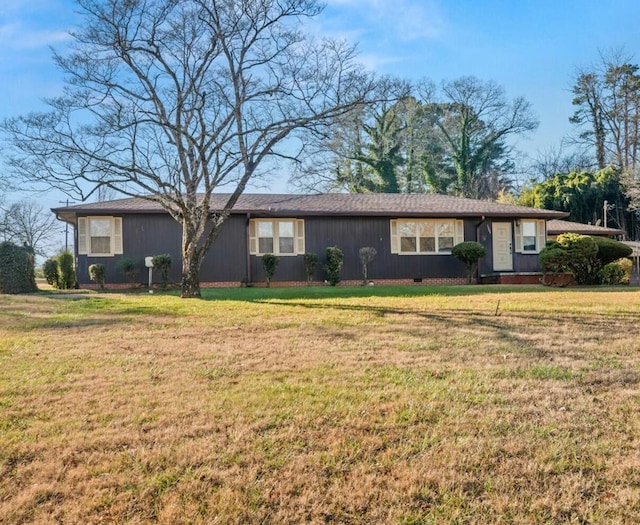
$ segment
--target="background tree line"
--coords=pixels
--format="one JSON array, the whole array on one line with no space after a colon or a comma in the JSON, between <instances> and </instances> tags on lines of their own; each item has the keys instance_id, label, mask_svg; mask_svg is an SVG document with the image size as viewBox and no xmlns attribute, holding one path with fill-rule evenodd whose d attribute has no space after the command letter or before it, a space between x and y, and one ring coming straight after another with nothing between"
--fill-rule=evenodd
<instances>
[{"instance_id":1,"label":"background tree line","mask_svg":"<svg viewBox=\"0 0 640 525\"><path fill-rule=\"evenodd\" d=\"M400 81L390 86L408 95L396 97L391 94L384 103L358 107L335 122L328 134L317 137L312 155L307 163L302 163L292 180L293 184L304 191L310 190L364 192L446 193L470 198L493 199L512 187L515 164L510 138L535 130L538 122L529 103L522 98L508 99L502 87L495 83L468 76L437 85L427 79L412 86Z\"/></svg>"}]
</instances>

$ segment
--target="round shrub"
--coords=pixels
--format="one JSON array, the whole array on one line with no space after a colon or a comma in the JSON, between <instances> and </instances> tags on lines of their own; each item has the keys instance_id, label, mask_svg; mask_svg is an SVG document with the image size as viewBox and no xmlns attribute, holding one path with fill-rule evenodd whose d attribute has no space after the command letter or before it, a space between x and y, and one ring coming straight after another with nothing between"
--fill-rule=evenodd
<instances>
[{"instance_id":1,"label":"round shrub","mask_svg":"<svg viewBox=\"0 0 640 525\"><path fill-rule=\"evenodd\" d=\"M155 255L152 259L153 268L160 272L161 281L161 285L162 289L166 289L168 284L169 278L169 273L172 263L172 259L170 254L163 254L161 255Z\"/></svg>"},{"instance_id":2,"label":"round shrub","mask_svg":"<svg viewBox=\"0 0 640 525\"><path fill-rule=\"evenodd\" d=\"M630 284L631 276L633 272L633 261L629 258L623 258L613 262L618 265L625 271L625 275L620 284Z\"/></svg>"},{"instance_id":3,"label":"round shrub","mask_svg":"<svg viewBox=\"0 0 640 525\"><path fill-rule=\"evenodd\" d=\"M136 262L133 258L127 257L121 257L115 265L122 271L125 276L127 281L131 283L135 281L139 273L137 267Z\"/></svg>"},{"instance_id":4,"label":"round shrub","mask_svg":"<svg viewBox=\"0 0 640 525\"><path fill-rule=\"evenodd\" d=\"M270 283L274 275L279 262L278 256L270 253L262 255L262 260L263 266L266 276L267 287L270 287Z\"/></svg>"},{"instance_id":5,"label":"round shrub","mask_svg":"<svg viewBox=\"0 0 640 525\"><path fill-rule=\"evenodd\" d=\"M35 280L35 256L33 250L27 247L21 247L9 242L0 243L0 293L10 294L29 293L37 291L37 286Z\"/></svg>"},{"instance_id":6,"label":"round shrub","mask_svg":"<svg viewBox=\"0 0 640 525\"><path fill-rule=\"evenodd\" d=\"M105 265L98 263L96 263L89 266L88 270L90 278L99 285L101 290L104 290L105 272Z\"/></svg>"},{"instance_id":7,"label":"round shrub","mask_svg":"<svg viewBox=\"0 0 640 525\"><path fill-rule=\"evenodd\" d=\"M477 268L479 259L486 255L486 248L480 243L472 241L467 241L455 245L452 250L452 256L461 261L465 264L466 268L467 283L471 284L475 272Z\"/></svg>"},{"instance_id":8,"label":"round shrub","mask_svg":"<svg viewBox=\"0 0 640 525\"><path fill-rule=\"evenodd\" d=\"M48 258L44 263L42 268L43 270L44 277L47 283L55 288L59 288L59 276L58 261L54 258Z\"/></svg>"},{"instance_id":9,"label":"round shrub","mask_svg":"<svg viewBox=\"0 0 640 525\"><path fill-rule=\"evenodd\" d=\"M303 257L304 261L305 271L307 278L307 284L309 285L313 280L314 273L319 261L318 255L314 253L310 252L306 252Z\"/></svg>"},{"instance_id":10,"label":"round shrub","mask_svg":"<svg viewBox=\"0 0 640 525\"><path fill-rule=\"evenodd\" d=\"M606 285L617 285L622 283L626 276L624 268L620 265L615 262L613 262L604 266L600 271L600 280L601 284Z\"/></svg>"},{"instance_id":11,"label":"round shrub","mask_svg":"<svg viewBox=\"0 0 640 525\"><path fill-rule=\"evenodd\" d=\"M569 266L570 256L566 249L555 242L546 244L548 245L540 251L539 257L541 268L544 273L561 273L569 270Z\"/></svg>"},{"instance_id":12,"label":"round shrub","mask_svg":"<svg viewBox=\"0 0 640 525\"><path fill-rule=\"evenodd\" d=\"M566 251L567 257L567 268L573 275L573 277L578 284L597 284L599 280L598 274L601 267L600 261L597 256L599 248L593 237L581 235L573 233L567 233L558 236L557 241L558 246Z\"/></svg>"}]
</instances>

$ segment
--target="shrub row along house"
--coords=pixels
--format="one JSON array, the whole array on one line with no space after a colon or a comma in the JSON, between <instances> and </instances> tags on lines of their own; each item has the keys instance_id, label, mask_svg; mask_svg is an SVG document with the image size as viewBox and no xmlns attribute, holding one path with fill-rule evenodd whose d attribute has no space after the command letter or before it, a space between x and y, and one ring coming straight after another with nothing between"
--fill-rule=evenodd
<instances>
[{"instance_id":1,"label":"shrub row along house","mask_svg":"<svg viewBox=\"0 0 640 525\"><path fill-rule=\"evenodd\" d=\"M262 255L272 253L280 258L274 281L293 285L307 282L303 258L305 251L318 254L320 261L314 276L315 281L324 283L323 259L327 247L338 246L344 253L343 282L362 282L362 270L358 254L362 247L374 247L378 255L368 268L369 278L379 282L465 283L465 266L450 255L453 246L463 241L477 241L485 246L488 255L480 262L479 273L488 282L517 282L536 275L540 270L538 256L547 239L547 220L563 218L567 213L433 194L329 194L307 195L244 194L239 200L203 263L200 275L202 286L237 285L242 282L265 282ZM109 283L122 283L126 280L117 263L123 257L133 259L143 271L145 257L168 253L174 262L170 279L180 281L181 227L158 204L141 198L128 198L117 200L57 208L53 210L58 218L74 226L77 275L80 285L89 285L88 267L95 263L104 264L106 271L105 280ZM212 196L212 208L221 207L228 196L220 194Z\"/></svg>"}]
</instances>

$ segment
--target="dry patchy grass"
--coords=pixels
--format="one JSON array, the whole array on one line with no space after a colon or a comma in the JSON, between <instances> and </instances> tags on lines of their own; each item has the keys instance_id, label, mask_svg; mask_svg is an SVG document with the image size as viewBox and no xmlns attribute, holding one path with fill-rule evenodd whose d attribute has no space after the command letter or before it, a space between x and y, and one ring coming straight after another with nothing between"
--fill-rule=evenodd
<instances>
[{"instance_id":1,"label":"dry patchy grass","mask_svg":"<svg viewBox=\"0 0 640 525\"><path fill-rule=\"evenodd\" d=\"M545 290L478 287L403 296L392 291L318 296L264 290L235 292L226 300L188 301L169 296L99 295L64 300L55 295L0 296L0 523L200 523L204 524L385 523L412 525L435 523L640 523L640 342L636 334L640 317L640 291Z\"/></svg>"}]
</instances>

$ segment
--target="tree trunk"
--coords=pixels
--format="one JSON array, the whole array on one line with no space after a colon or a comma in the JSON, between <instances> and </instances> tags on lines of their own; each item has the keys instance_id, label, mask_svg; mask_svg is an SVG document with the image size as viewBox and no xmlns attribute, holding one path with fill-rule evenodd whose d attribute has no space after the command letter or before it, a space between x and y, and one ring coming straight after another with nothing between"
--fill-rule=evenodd
<instances>
[{"instance_id":1,"label":"tree trunk","mask_svg":"<svg viewBox=\"0 0 640 525\"><path fill-rule=\"evenodd\" d=\"M183 222L182 255L182 285L181 298L201 298L199 273L203 255L197 248L197 240L194 238L195 234L189 227L186 220Z\"/></svg>"},{"instance_id":2,"label":"tree trunk","mask_svg":"<svg viewBox=\"0 0 640 525\"><path fill-rule=\"evenodd\" d=\"M182 285L181 298L201 298L199 273L200 265L195 254L189 254L183 253L182 272Z\"/></svg>"}]
</instances>

